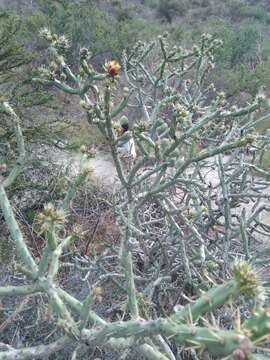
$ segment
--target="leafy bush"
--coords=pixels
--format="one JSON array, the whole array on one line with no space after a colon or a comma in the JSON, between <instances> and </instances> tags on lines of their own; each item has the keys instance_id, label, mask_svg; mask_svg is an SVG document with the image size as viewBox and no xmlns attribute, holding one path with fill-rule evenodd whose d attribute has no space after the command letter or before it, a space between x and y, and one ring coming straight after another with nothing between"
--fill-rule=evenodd
<instances>
[{"instance_id":1,"label":"leafy bush","mask_svg":"<svg viewBox=\"0 0 270 360\"><path fill-rule=\"evenodd\" d=\"M0 76L1 86L9 83L16 70L23 65L28 64L31 60L31 56L27 53L22 45L15 39L18 34L19 24L19 18L9 12L1 11L0 14L0 33L1 55L0 72Z\"/></svg>"},{"instance_id":2,"label":"leafy bush","mask_svg":"<svg viewBox=\"0 0 270 360\"><path fill-rule=\"evenodd\" d=\"M0 55L1 59L0 64L0 97L3 97L11 102L16 107L17 111L22 112L25 107L34 106L46 103L49 101L50 97L38 84L34 85L30 79L31 73L31 68L29 71L29 65L33 58L30 54L17 39L20 32L20 23L19 18L10 12L0 12L0 40L1 48ZM0 164L3 160L3 156L7 162L7 149L12 149L12 143L6 142L7 137L3 136L0 147ZM4 134L10 134L11 129L9 124L2 115L1 122L1 129Z\"/></svg>"},{"instance_id":3,"label":"leafy bush","mask_svg":"<svg viewBox=\"0 0 270 360\"><path fill-rule=\"evenodd\" d=\"M157 9L159 16L163 17L169 22L171 22L174 15L178 15L183 16L185 15L188 9L187 1L183 0L179 1L175 0L159 0L159 2L157 6Z\"/></svg>"},{"instance_id":4,"label":"leafy bush","mask_svg":"<svg viewBox=\"0 0 270 360\"><path fill-rule=\"evenodd\" d=\"M256 64L257 60L257 56L258 44L260 39L260 35L257 29L248 25L247 27L243 27L239 29L239 31L235 37L232 45L233 51L231 61L232 66L243 63L252 64L250 65Z\"/></svg>"},{"instance_id":5,"label":"leafy bush","mask_svg":"<svg viewBox=\"0 0 270 360\"><path fill-rule=\"evenodd\" d=\"M237 20L241 20L245 18L249 18L258 20L261 22L269 23L269 16L266 12L264 8L259 4L257 6L255 5L251 5L247 4L247 2L242 0L238 0L236 1L228 1L227 3L229 11L230 16L234 19Z\"/></svg>"},{"instance_id":6,"label":"leafy bush","mask_svg":"<svg viewBox=\"0 0 270 360\"><path fill-rule=\"evenodd\" d=\"M178 1L148 0L143 3L145 7L155 8L160 19L155 19L154 12L147 8L147 17L143 11L143 7L139 6L134 18L133 9L130 2L115 1L106 5L103 1L99 2L91 1L49 1L38 1L38 6L28 14L20 18L24 28L20 30L20 36L22 40L33 53L41 51L44 45L36 35L39 27L48 26L58 33L64 33L68 35L71 46L67 55L70 63L77 67L76 55L80 47L85 46L89 47L93 55L93 64L97 66L106 59L112 57L119 57L124 48L130 48L139 40L148 40L157 35L161 31L169 31L175 41L181 40L181 45L186 46L192 41L197 41L202 31L211 33L224 40L224 47L220 50L217 60L220 77L218 81L225 84L227 76L227 69L232 69L235 79L239 73L237 67L242 64L247 65L248 76L252 77L255 68L262 59L264 60L269 56L267 35L268 31L268 17L267 4L262 1L256 3L249 1L205 1L199 0L189 1ZM181 26L173 21L175 16L181 16ZM225 85L231 94L236 86L232 83L232 89ZM252 87L249 91L254 93L254 84L251 80ZM161 23L160 18L169 20ZM150 20L149 16L154 16Z\"/></svg>"},{"instance_id":7,"label":"leafy bush","mask_svg":"<svg viewBox=\"0 0 270 360\"><path fill-rule=\"evenodd\" d=\"M117 19L119 22L123 22L131 20L133 17L133 10L131 6L130 5L127 7L123 7L120 5L119 5L116 10L116 15Z\"/></svg>"}]
</instances>

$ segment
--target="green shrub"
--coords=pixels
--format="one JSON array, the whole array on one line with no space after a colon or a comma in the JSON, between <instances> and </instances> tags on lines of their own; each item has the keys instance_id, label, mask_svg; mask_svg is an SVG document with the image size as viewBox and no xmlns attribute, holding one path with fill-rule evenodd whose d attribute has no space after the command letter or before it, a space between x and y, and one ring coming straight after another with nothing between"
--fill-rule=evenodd
<instances>
[{"instance_id":1,"label":"green shrub","mask_svg":"<svg viewBox=\"0 0 270 360\"><path fill-rule=\"evenodd\" d=\"M246 26L242 26L236 34L235 38L233 40L232 45L233 51L231 61L232 66L243 63L253 64L257 62L257 57L258 43L260 39L260 32L253 26L248 25Z\"/></svg>"},{"instance_id":2,"label":"green shrub","mask_svg":"<svg viewBox=\"0 0 270 360\"><path fill-rule=\"evenodd\" d=\"M133 17L133 9L131 5L127 6L128 7L124 7L120 5L119 5L116 10L116 15L118 23L119 22L125 22L130 21Z\"/></svg>"},{"instance_id":3,"label":"green shrub","mask_svg":"<svg viewBox=\"0 0 270 360\"><path fill-rule=\"evenodd\" d=\"M186 13L188 9L188 4L186 0L159 0L159 2L157 6L158 15L163 18L164 18L170 23L171 23L173 18L175 15L184 16Z\"/></svg>"}]
</instances>

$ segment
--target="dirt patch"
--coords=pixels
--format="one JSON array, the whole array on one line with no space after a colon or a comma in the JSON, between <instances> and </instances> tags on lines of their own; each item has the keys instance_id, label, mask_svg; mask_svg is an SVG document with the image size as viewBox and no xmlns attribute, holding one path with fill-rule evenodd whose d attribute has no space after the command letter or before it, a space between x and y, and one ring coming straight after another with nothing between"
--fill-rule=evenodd
<instances>
[{"instance_id":1,"label":"dirt patch","mask_svg":"<svg viewBox=\"0 0 270 360\"><path fill-rule=\"evenodd\" d=\"M102 151L98 151L95 157L89 160L94 170L92 177L93 181L98 185L104 187L108 190L113 191L115 187L119 182L114 164L113 165L113 160L111 156L108 152ZM75 174L79 173L81 156L80 153L73 153L62 151L57 154L57 163L61 166L68 166L72 168L72 172Z\"/></svg>"}]
</instances>

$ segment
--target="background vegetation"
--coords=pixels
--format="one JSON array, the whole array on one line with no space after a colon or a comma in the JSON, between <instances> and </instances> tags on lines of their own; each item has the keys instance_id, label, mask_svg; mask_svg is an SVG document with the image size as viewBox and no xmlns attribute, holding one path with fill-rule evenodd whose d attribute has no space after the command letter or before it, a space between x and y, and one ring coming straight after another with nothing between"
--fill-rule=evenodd
<instances>
[{"instance_id":1,"label":"background vegetation","mask_svg":"<svg viewBox=\"0 0 270 360\"><path fill-rule=\"evenodd\" d=\"M216 1L210 0L194 0L190 1L182 0L145 0L123 1L118 0L108 1L103 0L95 1L48 0L23 3L24 2L8 1L7 7L17 14L20 25L16 36L21 43L25 44L32 54L38 53L44 45L37 37L38 30L44 26L49 26L54 32L67 34L71 44L68 56L72 64L76 59L75 55L80 47L86 46L91 49L94 62L99 66L104 59L119 56L124 48L130 48L139 39L147 41L154 35L167 31L172 34L174 40L180 45L187 46L198 39L201 33L206 32L220 38L224 41L224 46L219 55L215 80L230 95L238 95L242 92L254 95L262 85L269 86L270 82L269 58L270 48L268 40L270 29L270 8L267 1L235 0ZM0 22L4 21L2 16Z\"/></svg>"}]
</instances>

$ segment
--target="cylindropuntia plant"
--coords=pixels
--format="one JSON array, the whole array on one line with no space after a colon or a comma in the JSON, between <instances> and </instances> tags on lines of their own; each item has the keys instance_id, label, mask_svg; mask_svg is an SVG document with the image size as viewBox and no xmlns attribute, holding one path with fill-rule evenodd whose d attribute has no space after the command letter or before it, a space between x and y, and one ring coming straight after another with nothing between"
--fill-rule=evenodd
<instances>
[{"instance_id":1,"label":"cylindropuntia plant","mask_svg":"<svg viewBox=\"0 0 270 360\"><path fill-rule=\"evenodd\" d=\"M107 139L119 179L119 185L115 200L115 211L121 234L118 249L118 263L111 277L124 280L116 283L126 296L125 317L120 321L105 321L93 307L95 301L103 301L102 287L94 285L84 300L79 300L64 290L55 280L58 274L63 250L75 240L73 235L62 238L62 233L58 231L65 219L60 209L48 206L40 220L47 234L47 244L38 263L29 252L6 194L6 189L15 175L8 175L0 184L0 205L7 225L29 278L28 285L0 287L0 296L14 296L45 293L57 319L56 332L60 336L55 342L0 352L0 359L33 358L48 356L67 347L72 348L74 360L81 346L96 347L111 347L116 351L130 353L136 347L137 353L147 359L177 360L177 346L197 350L199 357L204 351L217 358L260 359L256 352L269 337L269 312L264 308L265 292L254 266L262 262L267 252L256 253L255 236L266 233L267 225L258 218L261 213L270 209L262 203L269 182L253 175L268 175L260 168L256 157L250 157L245 150L247 146L263 150L270 140L265 136L258 136L251 130L253 122L252 114L262 106L262 101L257 98L250 104L241 108L231 106L222 92L217 92L207 82L207 76L213 67L213 55L220 42L205 33L198 45L189 50L171 46L166 35L151 44L138 43L133 49L124 53L122 65L113 60L105 65L104 73L98 73L89 62L89 51L82 49L80 55L80 71L77 76L65 62L64 51L69 42L45 29L42 33L50 43L52 60L57 66L50 66L36 81L80 97L89 123L95 123ZM139 154L126 172L121 161L117 147L126 134L118 131L124 109ZM61 207L67 212L78 186L82 184L89 172L87 148L83 146L81 170L68 191ZM221 306L234 303L238 315L235 327L223 330L214 315ZM122 70L129 91L121 90L122 99L116 104L112 104L116 81ZM24 150L16 114L11 111L20 157ZM240 315L242 295L251 299L248 320L243 320ZM240 258L247 258L249 263L239 261L232 267L232 280L223 280L229 276L234 256L232 250L235 243ZM139 122L133 121L128 111L129 107L140 112ZM249 213L242 208L247 199L256 199ZM161 293L168 297L165 306L159 300ZM82 260L92 269L95 259ZM143 302L148 304L147 311L139 312ZM159 63L151 61L159 50ZM106 263L108 257L101 255L100 259ZM190 301L193 292L197 299Z\"/></svg>"}]
</instances>

